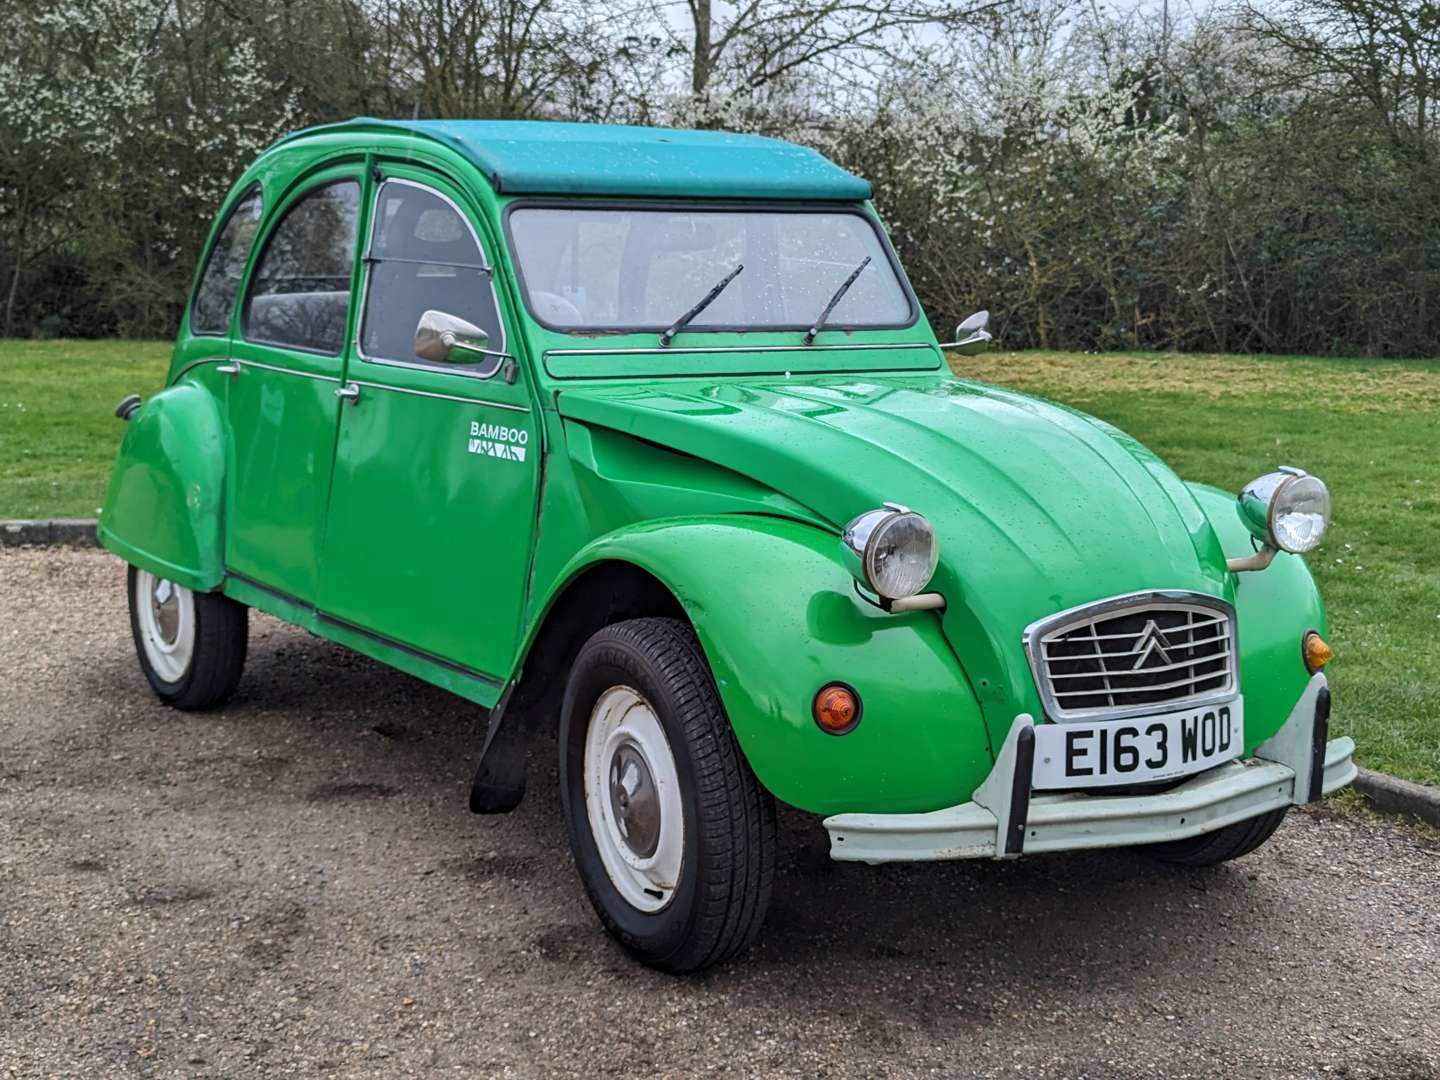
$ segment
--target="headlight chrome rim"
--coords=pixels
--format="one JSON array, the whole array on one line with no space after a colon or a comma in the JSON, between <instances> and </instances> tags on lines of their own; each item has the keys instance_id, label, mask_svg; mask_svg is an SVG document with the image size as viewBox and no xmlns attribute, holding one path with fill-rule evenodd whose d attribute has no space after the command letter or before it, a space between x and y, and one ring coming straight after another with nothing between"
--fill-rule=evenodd
<instances>
[{"instance_id":1,"label":"headlight chrome rim","mask_svg":"<svg viewBox=\"0 0 1440 1080\"><path fill-rule=\"evenodd\" d=\"M1237 498L1238 509L1243 522L1256 537L1269 546L1294 554L1302 554L1315 550L1323 540L1328 528L1330 516L1328 488L1320 479L1298 468L1283 466L1278 470L1257 478L1243 487ZM1307 539L1295 542L1293 531L1283 528L1283 519L1287 514L1302 513L1295 505L1304 498L1318 503L1319 525Z\"/></svg>"},{"instance_id":2,"label":"headlight chrome rim","mask_svg":"<svg viewBox=\"0 0 1440 1080\"><path fill-rule=\"evenodd\" d=\"M842 532L842 548L847 566L855 580L882 599L889 601L901 600L921 593L931 581L938 563L938 541L932 523L921 514L899 504L887 502L879 509L868 511L851 520ZM891 574L887 581L887 569L880 563L885 554L885 541L896 529L912 528L923 538L928 550L923 550L921 574L911 573L910 580L898 583ZM910 555L922 554L918 550Z\"/></svg>"}]
</instances>

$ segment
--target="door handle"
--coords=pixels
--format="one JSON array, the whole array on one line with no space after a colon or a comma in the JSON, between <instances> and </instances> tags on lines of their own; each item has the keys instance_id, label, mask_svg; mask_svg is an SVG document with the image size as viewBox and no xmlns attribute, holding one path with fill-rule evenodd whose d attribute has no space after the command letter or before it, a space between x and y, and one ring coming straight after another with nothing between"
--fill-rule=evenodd
<instances>
[{"instance_id":1,"label":"door handle","mask_svg":"<svg viewBox=\"0 0 1440 1080\"><path fill-rule=\"evenodd\" d=\"M348 400L353 404L357 403L360 397L360 389L358 385L353 382L345 386L335 389L334 393L339 398Z\"/></svg>"},{"instance_id":2,"label":"door handle","mask_svg":"<svg viewBox=\"0 0 1440 1080\"><path fill-rule=\"evenodd\" d=\"M227 364L218 366L215 370L219 373L230 376L239 376L241 369L238 364Z\"/></svg>"}]
</instances>

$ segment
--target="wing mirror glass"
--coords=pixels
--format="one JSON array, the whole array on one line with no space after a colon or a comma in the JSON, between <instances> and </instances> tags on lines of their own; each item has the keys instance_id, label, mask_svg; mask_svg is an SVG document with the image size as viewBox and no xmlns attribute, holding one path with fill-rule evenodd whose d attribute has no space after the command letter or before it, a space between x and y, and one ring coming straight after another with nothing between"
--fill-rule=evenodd
<instances>
[{"instance_id":1,"label":"wing mirror glass","mask_svg":"<svg viewBox=\"0 0 1440 1080\"><path fill-rule=\"evenodd\" d=\"M941 348L952 349L965 356L980 354L988 350L993 340L992 334L988 331L989 315L988 310L980 310L957 325L954 341L942 344Z\"/></svg>"},{"instance_id":2,"label":"wing mirror glass","mask_svg":"<svg viewBox=\"0 0 1440 1080\"><path fill-rule=\"evenodd\" d=\"M422 315L415 330L414 351L417 357L436 363L472 364L486 359L489 355L489 340L487 331L463 319L437 310L427 310Z\"/></svg>"},{"instance_id":3,"label":"wing mirror glass","mask_svg":"<svg viewBox=\"0 0 1440 1080\"><path fill-rule=\"evenodd\" d=\"M485 330L457 316L437 310L427 310L422 315L415 330L414 353L418 358L436 363L459 365L478 368L476 375L487 378L501 372L506 383L515 383L518 366L513 356L490 349L488 334Z\"/></svg>"}]
</instances>

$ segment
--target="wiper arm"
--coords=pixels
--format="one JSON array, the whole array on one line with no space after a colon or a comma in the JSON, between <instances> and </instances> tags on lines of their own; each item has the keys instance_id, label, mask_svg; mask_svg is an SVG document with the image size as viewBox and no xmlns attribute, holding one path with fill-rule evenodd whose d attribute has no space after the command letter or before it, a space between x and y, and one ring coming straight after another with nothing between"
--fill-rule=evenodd
<instances>
[{"instance_id":1,"label":"wiper arm","mask_svg":"<svg viewBox=\"0 0 1440 1080\"><path fill-rule=\"evenodd\" d=\"M814 323L804 336L803 343L806 347L811 345L833 310L846 294L860 274L871 262L871 257L867 256L844 281L832 296Z\"/></svg>"},{"instance_id":2,"label":"wiper arm","mask_svg":"<svg viewBox=\"0 0 1440 1080\"><path fill-rule=\"evenodd\" d=\"M722 279L695 305L682 315L661 334L659 341L660 347L668 347L676 334L707 308L744 269L743 264L739 265Z\"/></svg>"}]
</instances>

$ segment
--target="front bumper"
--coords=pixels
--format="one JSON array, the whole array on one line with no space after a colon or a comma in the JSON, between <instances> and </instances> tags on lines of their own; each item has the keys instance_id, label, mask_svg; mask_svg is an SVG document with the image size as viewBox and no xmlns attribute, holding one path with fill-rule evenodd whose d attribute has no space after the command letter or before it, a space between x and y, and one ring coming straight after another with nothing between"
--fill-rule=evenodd
<instances>
[{"instance_id":1,"label":"front bumper","mask_svg":"<svg viewBox=\"0 0 1440 1080\"><path fill-rule=\"evenodd\" d=\"M1330 693L1323 674L1315 674L1279 732L1258 747L1249 763L1232 762L1203 772L1166 791L1151 795L1092 795L1073 792L1031 793L1029 783L1034 721L1026 714L1016 720L989 776L968 803L931 812L910 814L839 814L825 819L834 860L872 863L980 858L1009 858L1024 853L1132 846L1181 839L1201 834L1283 807L1307 803L1354 781L1353 741L1347 737L1327 741Z\"/></svg>"}]
</instances>

